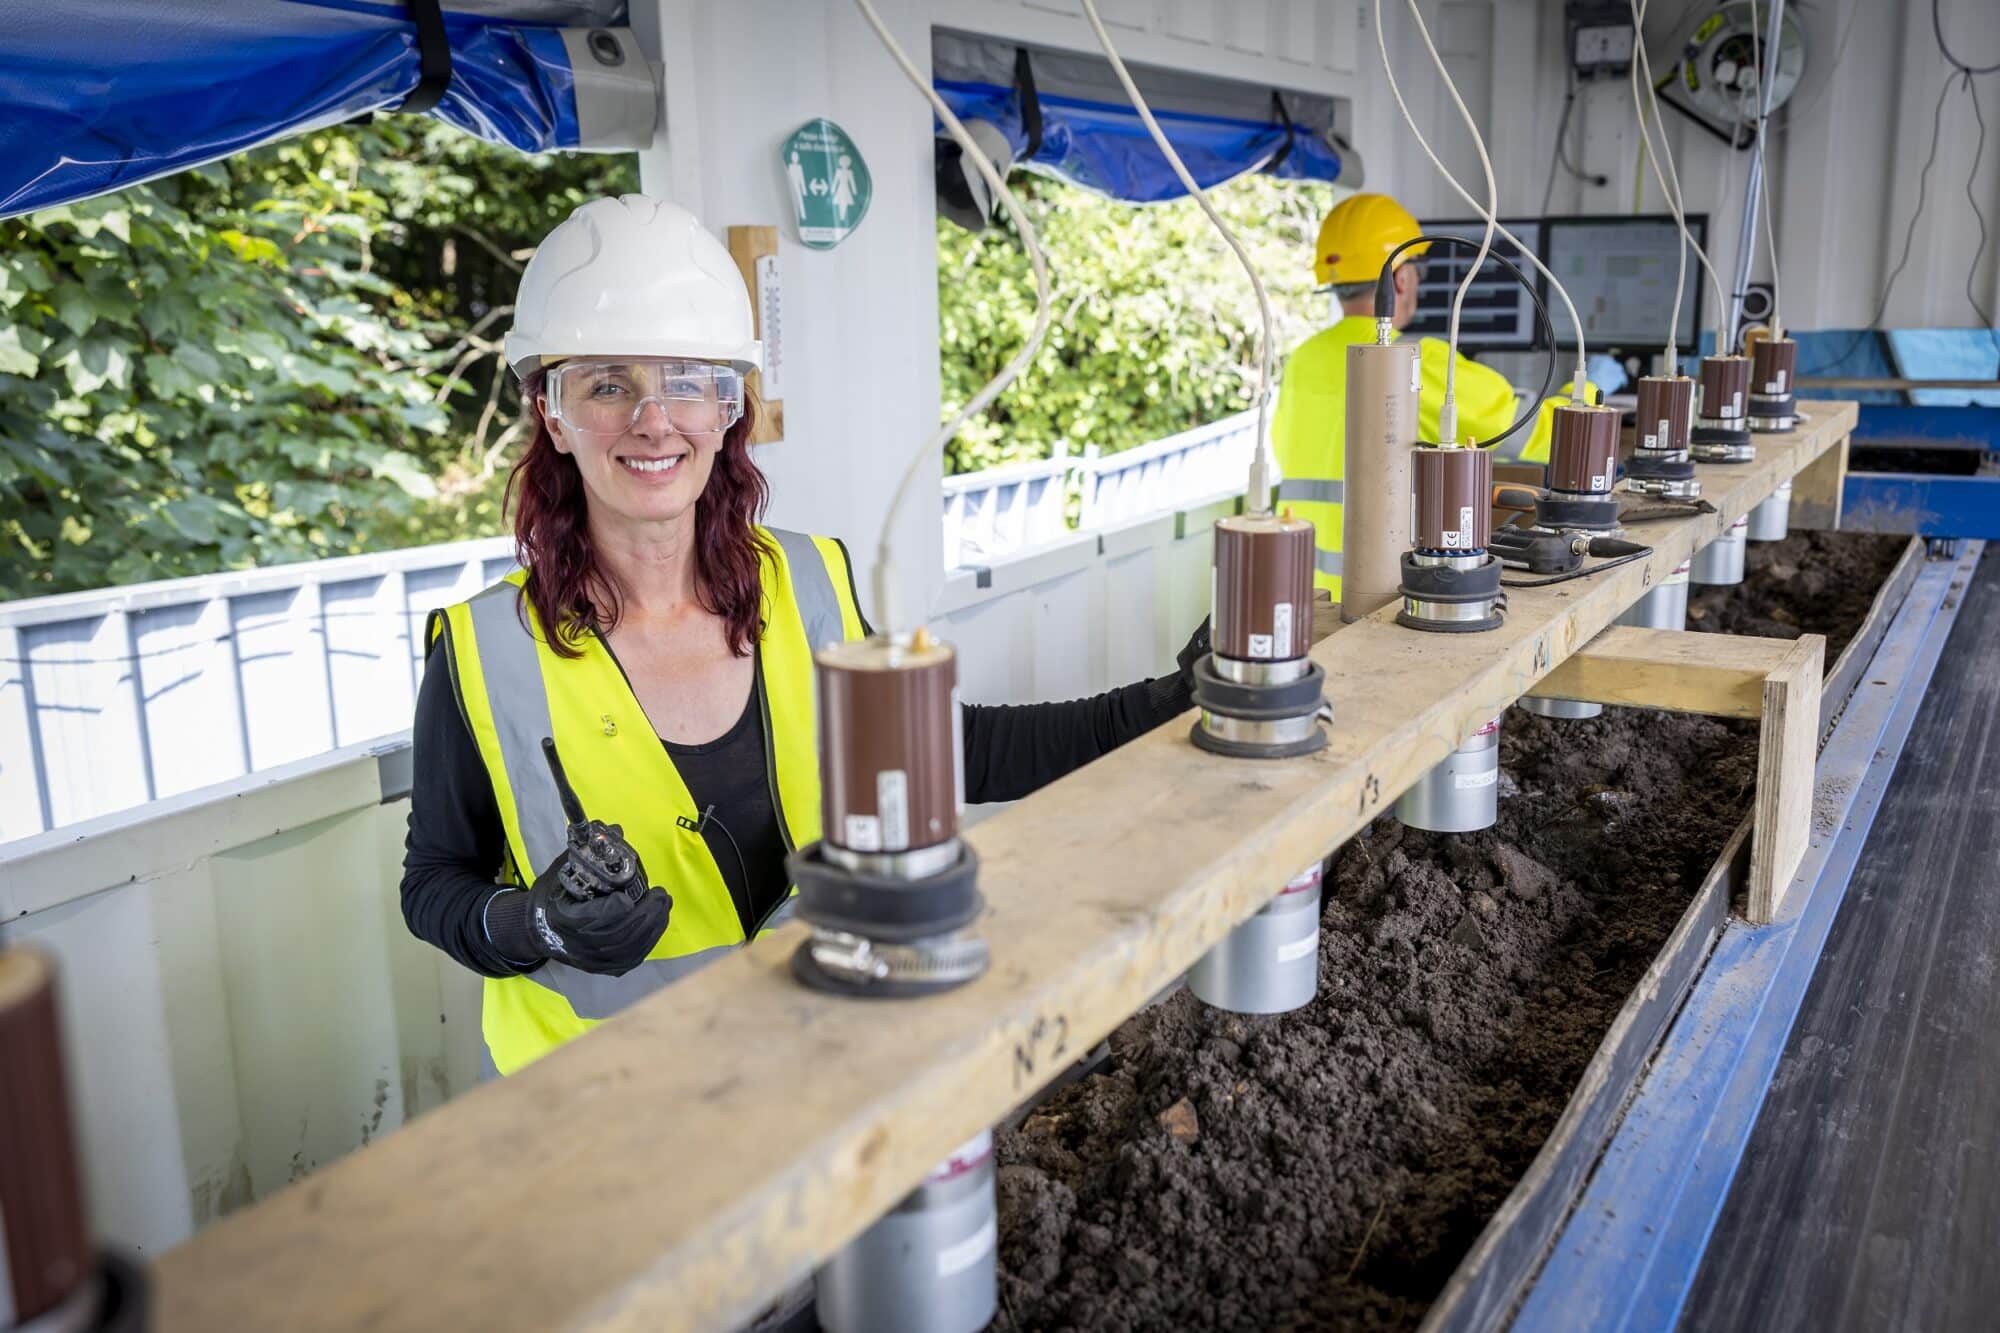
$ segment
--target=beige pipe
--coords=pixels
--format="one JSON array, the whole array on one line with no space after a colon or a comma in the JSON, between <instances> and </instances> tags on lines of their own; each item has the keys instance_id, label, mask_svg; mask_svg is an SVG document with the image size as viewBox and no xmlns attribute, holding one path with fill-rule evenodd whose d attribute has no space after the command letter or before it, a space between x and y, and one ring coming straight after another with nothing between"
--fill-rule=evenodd
<instances>
[{"instance_id":1,"label":"beige pipe","mask_svg":"<svg viewBox=\"0 0 2000 1333\"><path fill-rule=\"evenodd\" d=\"M1348 347L1345 443L1345 484L1342 520L1342 619L1349 622L1362 618L1399 598L1402 555L1411 547L1412 449L1418 432L1418 348L1415 341L1397 344L1355 344Z\"/></svg>"}]
</instances>

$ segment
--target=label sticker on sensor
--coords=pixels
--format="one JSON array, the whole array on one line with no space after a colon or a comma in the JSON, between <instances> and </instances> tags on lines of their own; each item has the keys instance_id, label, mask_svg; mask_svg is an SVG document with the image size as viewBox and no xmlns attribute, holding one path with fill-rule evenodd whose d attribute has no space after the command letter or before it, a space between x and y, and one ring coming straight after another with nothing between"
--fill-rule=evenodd
<instances>
[{"instance_id":1,"label":"label sticker on sensor","mask_svg":"<svg viewBox=\"0 0 2000 1333\"><path fill-rule=\"evenodd\" d=\"M1495 785L1498 775L1498 769L1490 769L1476 773L1454 773L1454 788L1459 790L1474 789Z\"/></svg>"}]
</instances>

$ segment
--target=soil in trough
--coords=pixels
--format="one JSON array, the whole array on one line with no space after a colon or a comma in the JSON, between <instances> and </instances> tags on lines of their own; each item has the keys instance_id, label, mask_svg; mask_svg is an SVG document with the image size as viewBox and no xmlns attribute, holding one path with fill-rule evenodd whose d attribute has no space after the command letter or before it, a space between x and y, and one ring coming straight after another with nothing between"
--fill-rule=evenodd
<instances>
[{"instance_id":1,"label":"soil in trough","mask_svg":"<svg viewBox=\"0 0 2000 1333\"><path fill-rule=\"evenodd\" d=\"M1184 991L1132 1018L1112 1035L1109 1067L1061 1091L998 1141L1002 1308L993 1329L1411 1329L1548 1135L1603 1034L1749 805L1755 769L1755 724L1613 709L1592 721L1549 721L1514 708L1503 721L1500 821L1491 831L1451 837L1428 835L1381 818L1337 853L1326 882L1318 999L1297 1014L1258 1019L1210 1010ZM1749 579L1736 589L1697 590L1691 628L1830 637L1829 659L1856 629L1902 542L1813 534L1751 549Z\"/></svg>"}]
</instances>

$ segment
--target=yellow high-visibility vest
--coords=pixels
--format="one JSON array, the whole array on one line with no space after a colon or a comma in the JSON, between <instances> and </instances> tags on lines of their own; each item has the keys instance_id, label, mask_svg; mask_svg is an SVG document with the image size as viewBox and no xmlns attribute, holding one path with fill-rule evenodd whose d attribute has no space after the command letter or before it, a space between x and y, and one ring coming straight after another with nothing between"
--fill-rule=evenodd
<instances>
[{"instance_id":1,"label":"yellow high-visibility vest","mask_svg":"<svg viewBox=\"0 0 2000 1333\"><path fill-rule=\"evenodd\" d=\"M540 744L552 736L572 786L590 817L621 825L651 880L674 897L669 926L644 963L621 977L593 974L551 959L529 975L485 979L481 1023L493 1066L510 1074L640 999L747 941L735 903L704 839L676 820L699 821L700 811L612 656L595 633L582 636L580 658L562 658L551 650L525 604L525 572L518 570L482 593L433 615L430 636L444 635L457 699L488 774L506 834L503 880L527 887L566 847L566 822ZM835 540L770 529L761 571L766 621L756 652L762 688L766 760L788 849L808 844L820 837L821 811L813 650L828 643L863 637L847 553ZM790 896L759 925L759 934L790 918Z\"/></svg>"},{"instance_id":2,"label":"yellow high-visibility vest","mask_svg":"<svg viewBox=\"0 0 2000 1333\"><path fill-rule=\"evenodd\" d=\"M1315 585L1340 598L1347 346L1375 341L1375 320L1351 315L1306 340L1287 359L1272 428L1273 447L1283 478L1278 490L1279 504L1315 525L1317 552ZM1503 375L1460 355L1456 377L1460 432L1477 440L1490 440L1513 424L1519 401ZM1441 340L1426 338L1420 344L1419 439L1437 439L1450 348ZM1524 456L1539 462L1547 458L1548 408L1544 408Z\"/></svg>"}]
</instances>

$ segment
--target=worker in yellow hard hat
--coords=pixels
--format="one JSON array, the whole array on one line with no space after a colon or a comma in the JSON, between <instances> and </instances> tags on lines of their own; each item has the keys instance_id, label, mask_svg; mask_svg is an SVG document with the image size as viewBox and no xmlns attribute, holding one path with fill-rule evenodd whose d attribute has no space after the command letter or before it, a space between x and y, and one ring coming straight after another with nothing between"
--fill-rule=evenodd
<instances>
[{"instance_id":1,"label":"worker in yellow hard hat","mask_svg":"<svg viewBox=\"0 0 2000 1333\"><path fill-rule=\"evenodd\" d=\"M1337 302L1343 318L1302 343L1286 361L1271 439L1283 478L1278 491L1280 503L1316 525L1318 546L1315 585L1340 598L1347 346L1376 340L1372 298L1383 265L1398 246L1422 233L1415 218L1392 198L1381 194L1356 194L1337 204L1323 220L1314 257L1315 279ZM1512 424L1520 407L1515 392L1500 373L1459 355L1455 377L1460 440L1489 441ZM1419 439L1437 440L1450 348L1441 340L1425 338L1420 349ZM1404 250L1395 260L1393 325L1400 330L1416 315L1422 255L1430 248L1428 242ZM1547 460L1547 430L1541 422L1523 457L1535 461Z\"/></svg>"}]
</instances>

